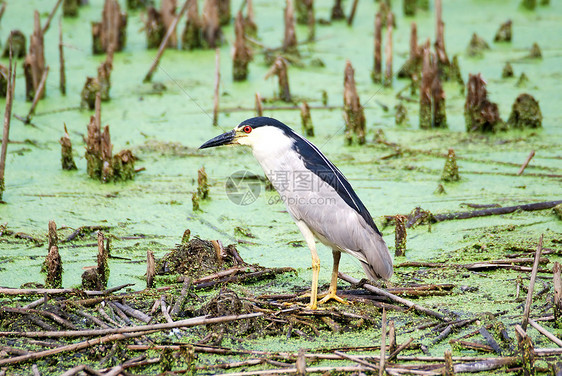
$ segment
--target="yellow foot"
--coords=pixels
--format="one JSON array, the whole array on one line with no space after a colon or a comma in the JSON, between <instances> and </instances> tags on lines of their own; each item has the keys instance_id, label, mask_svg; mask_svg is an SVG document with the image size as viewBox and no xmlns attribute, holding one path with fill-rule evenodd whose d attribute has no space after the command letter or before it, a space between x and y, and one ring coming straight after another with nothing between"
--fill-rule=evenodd
<instances>
[{"instance_id":1,"label":"yellow foot","mask_svg":"<svg viewBox=\"0 0 562 376\"><path fill-rule=\"evenodd\" d=\"M350 304L342 298L338 296L337 296L335 292L328 292L319 302L318 300L318 304L323 304L331 300L334 300L340 303L345 304Z\"/></svg>"}]
</instances>

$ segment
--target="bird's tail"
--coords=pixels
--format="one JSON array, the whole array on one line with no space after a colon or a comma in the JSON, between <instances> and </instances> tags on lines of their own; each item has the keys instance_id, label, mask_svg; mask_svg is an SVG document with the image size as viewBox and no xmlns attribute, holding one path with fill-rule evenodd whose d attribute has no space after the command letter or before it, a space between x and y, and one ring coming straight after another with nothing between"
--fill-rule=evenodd
<instances>
[{"instance_id":1,"label":"bird's tail","mask_svg":"<svg viewBox=\"0 0 562 376\"><path fill-rule=\"evenodd\" d=\"M387 246L384 240L380 235L377 234L371 237L372 240L369 249L362 252L367 262L361 260L361 264L368 278L372 280L377 280L381 279L385 280L389 280L393 273L393 261Z\"/></svg>"}]
</instances>

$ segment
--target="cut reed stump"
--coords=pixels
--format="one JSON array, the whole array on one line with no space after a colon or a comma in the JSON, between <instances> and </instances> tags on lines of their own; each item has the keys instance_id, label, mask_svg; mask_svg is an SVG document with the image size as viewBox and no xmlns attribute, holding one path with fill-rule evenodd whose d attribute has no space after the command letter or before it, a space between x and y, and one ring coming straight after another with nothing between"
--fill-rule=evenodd
<instances>
[{"instance_id":1,"label":"cut reed stump","mask_svg":"<svg viewBox=\"0 0 562 376\"><path fill-rule=\"evenodd\" d=\"M447 182L460 180L460 177L455 153L453 148L449 148L447 157L441 177L441 180Z\"/></svg>"},{"instance_id":2,"label":"cut reed stump","mask_svg":"<svg viewBox=\"0 0 562 376\"><path fill-rule=\"evenodd\" d=\"M44 41L42 27L41 27L39 14L36 10L34 13L34 31L30 38L29 52L26 56L24 62L24 72L26 84L26 100L31 101L34 99L36 92L39 88L40 82L46 69L44 53ZM45 88L43 85L43 89L39 92L39 99L43 98L45 94Z\"/></svg>"},{"instance_id":3,"label":"cut reed stump","mask_svg":"<svg viewBox=\"0 0 562 376\"><path fill-rule=\"evenodd\" d=\"M77 170L76 164L75 164L73 156L72 147L71 141L65 123L64 126L64 134L59 141L61 145L61 164L63 170Z\"/></svg>"},{"instance_id":4,"label":"cut reed stump","mask_svg":"<svg viewBox=\"0 0 562 376\"><path fill-rule=\"evenodd\" d=\"M78 17L79 9L80 4L81 6L81 0L63 0L62 6L63 12L63 16L66 17L74 17L72 18Z\"/></svg>"},{"instance_id":5,"label":"cut reed stump","mask_svg":"<svg viewBox=\"0 0 562 376\"><path fill-rule=\"evenodd\" d=\"M45 288L62 288L62 275L63 271L62 262L57 246L52 246L45 260L47 272L45 283Z\"/></svg>"},{"instance_id":6,"label":"cut reed stump","mask_svg":"<svg viewBox=\"0 0 562 376\"><path fill-rule=\"evenodd\" d=\"M512 111L508 120L507 123L510 128L520 129L531 128L542 128L542 115L538 101L534 97L529 94L524 93L519 95L512 106Z\"/></svg>"},{"instance_id":7,"label":"cut reed stump","mask_svg":"<svg viewBox=\"0 0 562 376\"><path fill-rule=\"evenodd\" d=\"M487 96L486 83L480 74L472 75L470 73L467 85L467 93L464 112L467 132L494 132L504 130L505 126L499 115L499 110L497 104L488 100Z\"/></svg>"},{"instance_id":8,"label":"cut reed stump","mask_svg":"<svg viewBox=\"0 0 562 376\"><path fill-rule=\"evenodd\" d=\"M382 83L382 26L381 15L379 11L375 16L375 21L374 25L375 29L374 36L374 64L372 74L371 76L374 83Z\"/></svg>"},{"instance_id":9,"label":"cut reed stump","mask_svg":"<svg viewBox=\"0 0 562 376\"><path fill-rule=\"evenodd\" d=\"M198 181L197 193L200 199L205 199L209 198L209 190L208 177L206 172L204 166L198 170L198 177L197 181Z\"/></svg>"},{"instance_id":10,"label":"cut reed stump","mask_svg":"<svg viewBox=\"0 0 562 376\"><path fill-rule=\"evenodd\" d=\"M203 8L202 27L203 32L202 34L203 44L204 48L214 48L218 47L221 43L222 31L221 31L219 15L219 7L218 0L205 0Z\"/></svg>"},{"instance_id":11,"label":"cut reed stump","mask_svg":"<svg viewBox=\"0 0 562 376\"><path fill-rule=\"evenodd\" d=\"M246 3L246 15L244 19L244 26L245 34L248 36L253 37L257 37L257 26L254 20L255 16L254 18L253 1L251 0L247 0Z\"/></svg>"},{"instance_id":12,"label":"cut reed stump","mask_svg":"<svg viewBox=\"0 0 562 376\"><path fill-rule=\"evenodd\" d=\"M266 79L275 74L278 78L279 90L278 97L282 100L286 102L291 102L292 100L289 86L288 73L288 67L286 59L279 55L272 66L268 72L265 77Z\"/></svg>"},{"instance_id":13,"label":"cut reed stump","mask_svg":"<svg viewBox=\"0 0 562 376\"><path fill-rule=\"evenodd\" d=\"M87 172L90 177L99 180L103 183L112 181L129 180L134 178L135 171L134 166L135 158L130 150L123 150L112 157L112 150L113 146L110 141L109 126L105 126L103 132L101 130L101 98L99 92L96 97L96 108L95 115L91 117L88 126L88 136L86 140L86 149L85 156L87 163Z\"/></svg>"},{"instance_id":14,"label":"cut reed stump","mask_svg":"<svg viewBox=\"0 0 562 376\"><path fill-rule=\"evenodd\" d=\"M447 123L446 108L445 104L446 100L445 93L442 87L440 76L438 73L439 67L438 58L433 61L433 80L431 89L432 93L433 108L432 109L433 116L432 125L435 128L448 128Z\"/></svg>"},{"instance_id":15,"label":"cut reed stump","mask_svg":"<svg viewBox=\"0 0 562 376\"><path fill-rule=\"evenodd\" d=\"M487 42L482 38L475 33L474 32L467 48L467 53L469 56L476 57L480 57L483 55L484 51L491 49L490 48Z\"/></svg>"},{"instance_id":16,"label":"cut reed stump","mask_svg":"<svg viewBox=\"0 0 562 376\"><path fill-rule=\"evenodd\" d=\"M334 4L331 10L331 20L334 21L341 20L345 19L345 16L342 5L342 0L334 0Z\"/></svg>"},{"instance_id":17,"label":"cut reed stump","mask_svg":"<svg viewBox=\"0 0 562 376\"><path fill-rule=\"evenodd\" d=\"M202 22L198 10L198 0L188 0L189 4L188 5L186 22L184 30L181 37L182 49L187 50L191 50L198 49L203 47L202 34Z\"/></svg>"},{"instance_id":18,"label":"cut reed stump","mask_svg":"<svg viewBox=\"0 0 562 376\"><path fill-rule=\"evenodd\" d=\"M165 34L165 27L163 22L161 13L152 6L147 9L145 24L144 27L146 35L147 41L147 48L150 49L158 48Z\"/></svg>"},{"instance_id":19,"label":"cut reed stump","mask_svg":"<svg viewBox=\"0 0 562 376\"><path fill-rule=\"evenodd\" d=\"M346 126L345 135L346 144L351 145L353 142L353 134L356 135L358 144L363 145L366 141L366 119L364 113L364 109L360 103L360 99L357 92L354 76L354 70L350 61L347 59L344 75L344 112L343 114Z\"/></svg>"},{"instance_id":20,"label":"cut reed stump","mask_svg":"<svg viewBox=\"0 0 562 376\"><path fill-rule=\"evenodd\" d=\"M303 134L308 137L314 137L314 129L310 112L310 108L307 102L305 101L304 100L301 104L300 108L301 112L301 117Z\"/></svg>"},{"instance_id":21,"label":"cut reed stump","mask_svg":"<svg viewBox=\"0 0 562 376\"><path fill-rule=\"evenodd\" d=\"M263 100L259 92L256 92L255 95L255 106L256 116L260 116L259 117L263 116L263 103L262 105Z\"/></svg>"},{"instance_id":22,"label":"cut reed stump","mask_svg":"<svg viewBox=\"0 0 562 376\"><path fill-rule=\"evenodd\" d=\"M24 34L19 30L12 30L9 35L3 50L2 57L5 58L9 58L10 50L10 46L12 46L12 56L17 59L22 58L26 55L26 39Z\"/></svg>"},{"instance_id":23,"label":"cut reed stump","mask_svg":"<svg viewBox=\"0 0 562 376\"><path fill-rule=\"evenodd\" d=\"M508 19L505 23L501 24L498 30L495 35L494 40L494 42L511 42L512 38L512 21Z\"/></svg>"},{"instance_id":24,"label":"cut reed stump","mask_svg":"<svg viewBox=\"0 0 562 376\"><path fill-rule=\"evenodd\" d=\"M410 31L410 42L409 55L408 59L400 69L396 75L400 78L410 78L412 81L412 85L416 86L420 79L423 59L423 47L418 46L417 39L417 26L415 22L412 21Z\"/></svg>"},{"instance_id":25,"label":"cut reed stump","mask_svg":"<svg viewBox=\"0 0 562 376\"><path fill-rule=\"evenodd\" d=\"M502 70L502 78L507 78L514 77L514 73L512 65L508 62L507 61Z\"/></svg>"},{"instance_id":26,"label":"cut reed stump","mask_svg":"<svg viewBox=\"0 0 562 376\"><path fill-rule=\"evenodd\" d=\"M156 270L155 267L156 263L154 255L152 251L148 250L147 253L147 288L152 288L154 284L154 278L156 274Z\"/></svg>"},{"instance_id":27,"label":"cut reed stump","mask_svg":"<svg viewBox=\"0 0 562 376\"><path fill-rule=\"evenodd\" d=\"M235 39L233 55L233 81L243 81L247 79L248 71L248 66L253 57L252 50L247 45L244 30L244 21L242 13L238 12L235 22Z\"/></svg>"},{"instance_id":28,"label":"cut reed stump","mask_svg":"<svg viewBox=\"0 0 562 376\"><path fill-rule=\"evenodd\" d=\"M231 0L218 0L218 2L219 22L221 26L225 26L229 24L230 23L231 15Z\"/></svg>"},{"instance_id":29,"label":"cut reed stump","mask_svg":"<svg viewBox=\"0 0 562 376\"><path fill-rule=\"evenodd\" d=\"M117 0L105 0L104 7L102 13L102 18L101 22L92 22L92 32L93 42L92 46L93 50L93 54L100 54L112 51L122 51L126 44L127 13L121 13L120 7Z\"/></svg>"},{"instance_id":30,"label":"cut reed stump","mask_svg":"<svg viewBox=\"0 0 562 376\"><path fill-rule=\"evenodd\" d=\"M98 69L98 74L96 78L91 77L87 77L86 81L81 93L81 107L90 109L91 110L95 108L95 103L98 92L102 101L109 101L110 97L109 93L111 86L110 78L112 69L113 54L112 50L109 50L105 61L101 63Z\"/></svg>"},{"instance_id":31,"label":"cut reed stump","mask_svg":"<svg viewBox=\"0 0 562 376\"><path fill-rule=\"evenodd\" d=\"M295 18L293 0L286 0L286 6L284 12L284 22L285 26L283 46L283 51L286 53L294 54L298 55L296 31L295 30Z\"/></svg>"}]
</instances>

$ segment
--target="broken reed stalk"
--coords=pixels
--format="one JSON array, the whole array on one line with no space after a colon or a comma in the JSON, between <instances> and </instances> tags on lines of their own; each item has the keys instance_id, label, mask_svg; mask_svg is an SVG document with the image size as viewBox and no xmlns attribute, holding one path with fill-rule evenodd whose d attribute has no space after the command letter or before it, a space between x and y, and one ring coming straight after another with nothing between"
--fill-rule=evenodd
<instances>
[{"instance_id":1,"label":"broken reed stalk","mask_svg":"<svg viewBox=\"0 0 562 376\"><path fill-rule=\"evenodd\" d=\"M44 41L42 29L40 23L40 18L39 13L35 10L34 17L34 29L33 33L30 37L29 52L26 56L24 62L24 70L26 85L26 101L32 101L36 95L41 79L43 76L45 68L44 45ZM45 90L40 91L40 99L45 95Z\"/></svg>"},{"instance_id":2,"label":"broken reed stalk","mask_svg":"<svg viewBox=\"0 0 562 376\"><path fill-rule=\"evenodd\" d=\"M77 170L77 167L75 163L73 158L72 145L67 129L66 124L64 124L64 134L59 141L61 145L61 164L63 170Z\"/></svg>"},{"instance_id":3,"label":"broken reed stalk","mask_svg":"<svg viewBox=\"0 0 562 376\"><path fill-rule=\"evenodd\" d=\"M220 24L219 7L218 0L205 0L203 7L202 21L203 25L203 43L206 48L215 48L220 45L222 32L221 31Z\"/></svg>"},{"instance_id":4,"label":"broken reed stalk","mask_svg":"<svg viewBox=\"0 0 562 376\"><path fill-rule=\"evenodd\" d=\"M437 128L447 128L447 120L445 102L445 92L442 87L439 73L438 60L437 56L433 61L433 71L432 96L433 105L432 112L432 127Z\"/></svg>"},{"instance_id":5,"label":"broken reed stalk","mask_svg":"<svg viewBox=\"0 0 562 376\"><path fill-rule=\"evenodd\" d=\"M58 248L55 244L50 249L45 261L46 264L47 274L45 282L45 288L62 288L62 275L63 271L62 264L62 260L59 253Z\"/></svg>"},{"instance_id":6,"label":"broken reed stalk","mask_svg":"<svg viewBox=\"0 0 562 376\"><path fill-rule=\"evenodd\" d=\"M374 64L373 71L371 76L374 83L382 83L382 26L381 13L377 11L375 18L375 33L374 42Z\"/></svg>"},{"instance_id":7,"label":"broken reed stalk","mask_svg":"<svg viewBox=\"0 0 562 376\"><path fill-rule=\"evenodd\" d=\"M244 29L244 21L242 12L238 12L235 22L235 41L233 51L233 81L241 81L246 80L248 73L248 67L249 63L252 59L252 50L247 46Z\"/></svg>"},{"instance_id":8,"label":"broken reed stalk","mask_svg":"<svg viewBox=\"0 0 562 376\"><path fill-rule=\"evenodd\" d=\"M127 14L121 12L119 4L117 0L105 0L103 9L101 22L92 22L92 39L93 37L92 50L93 54L101 54L111 51L122 51L125 46L126 38Z\"/></svg>"},{"instance_id":9,"label":"broken reed stalk","mask_svg":"<svg viewBox=\"0 0 562 376\"><path fill-rule=\"evenodd\" d=\"M154 278L156 274L155 267L155 258L153 253L151 250L147 250L147 288L152 288L153 286Z\"/></svg>"},{"instance_id":10,"label":"broken reed stalk","mask_svg":"<svg viewBox=\"0 0 562 376\"><path fill-rule=\"evenodd\" d=\"M296 31L295 30L295 20L293 0L286 0L286 5L284 13L285 29L284 33L283 50L284 52L298 55Z\"/></svg>"},{"instance_id":11,"label":"broken reed stalk","mask_svg":"<svg viewBox=\"0 0 562 376\"><path fill-rule=\"evenodd\" d=\"M553 304L554 316L555 321L561 328L562 318L562 274L561 270L562 270L561 266L559 262L555 262L553 268L553 282L554 296L553 300L554 306Z\"/></svg>"},{"instance_id":12,"label":"broken reed stalk","mask_svg":"<svg viewBox=\"0 0 562 376\"><path fill-rule=\"evenodd\" d=\"M422 71L422 75L420 89L420 94L419 125L420 129L430 129L432 121L432 103L431 103L433 76L434 72L432 68L431 59L431 54L426 42L426 45L423 50Z\"/></svg>"},{"instance_id":13,"label":"broken reed stalk","mask_svg":"<svg viewBox=\"0 0 562 376\"><path fill-rule=\"evenodd\" d=\"M517 174L518 175L522 175L525 169L528 165L535 154L535 150L532 150L522 165L520 169Z\"/></svg>"},{"instance_id":14,"label":"broken reed stalk","mask_svg":"<svg viewBox=\"0 0 562 376\"><path fill-rule=\"evenodd\" d=\"M396 332L395 325L393 320L390 320L388 324L388 335L389 339L388 350L389 354L395 353L397 345L396 336Z\"/></svg>"},{"instance_id":15,"label":"broken reed stalk","mask_svg":"<svg viewBox=\"0 0 562 376\"><path fill-rule=\"evenodd\" d=\"M220 80L220 49L216 47L215 54L215 77L214 90L213 113L213 117L212 122L213 126L218 126L219 101L219 97L220 93L219 94Z\"/></svg>"},{"instance_id":16,"label":"broken reed stalk","mask_svg":"<svg viewBox=\"0 0 562 376\"><path fill-rule=\"evenodd\" d=\"M393 53L392 35L393 31L393 22L394 16L392 12L389 12L387 18L387 25L385 47L385 70L384 87L392 87L392 83L393 71L392 69Z\"/></svg>"},{"instance_id":17,"label":"broken reed stalk","mask_svg":"<svg viewBox=\"0 0 562 376\"><path fill-rule=\"evenodd\" d=\"M355 15L358 3L358 0L354 0L352 6L350 13L348 17L347 22L348 26L352 26L352 25Z\"/></svg>"},{"instance_id":18,"label":"broken reed stalk","mask_svg":"<svg viewBox=\"0 0 562 376\"><path fill-rule=\"evenodd\" d=\"M535 258L529 284L525 307L523 315L523 318L521 327L526 331L529 320L529 316L531 307L534 288L536 278L538 270L540 259L542 253L543 235L541 234L535 255Z\"/></svg>"},{"instance_id":19,"label":"broken reed stalk","mask_svg":"<svg viewBox=\"0 0 562 376\"><path fill-rule=\"evenodd\" d=\"M476 131L483 132L494 132L503 128L504 126L502 119L500 118L498 105L488 100L487 96L486 83L480 74L475 75L469 74L467 86L467 92L464 113L467 132L472 132Z\"/></svg>"},{"instance_id":20,"label":"broken reed stalk","mask_svg":"<svg viewBox=\"0 0 562 376\"><path fill-rule=\"evenodd\" d=\"M190 3L190 0L186 0L180 10L176 15L169 27L164 37L161 42L156 56L154 59L152 64L144 78L142 82L150 82L154 73L165 50L169 39L175 31L177 24L182 16L186 11Z\"/></svg>"},{"instance_id":21,"label":"broken reed stalk","mask_svg":"<svg viewBox=\"0 0 562 376\"><path fill-rule=\"evenodd\" d=\"M288 73L288 67L286 59L279 55L270 69L267 73L265 77L266 79L275 74L278 78L279 94L280 99L286 102L292 102L291 95L289 86Z\"/></svg>"},{"instance_id":22,"label":"broken reed stalk","mask_svg":"<svg viewBox=\"0 0 562 376\"><path fill-rule=\"evenodd\" d=\"M65 71L64 48L63 42L62 23L62 17L59 21L59 77L59 85L60 91L63 96L66 95L66 80Z\"/></svg>"},{"instance_id":23,"label":"broken reed stalk","mask_svg":"<svg viewBox=\"0 0 562 376\"><path fill-rule=\"evenodd\" d=\"M206 172L204 166L198 170L198 177L197 181L198 181L197 193L200 199L205 199L209 198L209 190L208 177Z\"/></svg>"},{"instance_id":24,"label":"broken reed stalk","mask_svg":"<svg viewBox=\"0 0 562 376\"><path fill-rule=\"evenodd\" d=\"M401 215L395 215L395 257L405 256L407 234L405 226L405 219L408 217Z\"/></svg>"},{"instance_id":25,"label":"broken reed stalk","mask_svg":"<svg viewBox=\"0 0 562 376\"><path fill-rule=\"evenodd\" d=\"M361 106L355 83L354 74L354 70L349 60L347 60L344 75L344 110L343 114L346 125L345 136L346 143L350 146L353 142L353 134L357 135L357 142L361 145L366 142L366 119L364 113L364 108Z\"/></svg>"},{"instance_id":26,"label":"broken reed stalk","mask_svg":"<svg viewBox=\"0 0 562 376\"><path fill-rule=\"evenodd\" d=\"M4 117L2 141L0 151L0 203L2 202L3 194L5 187L5 169L7 152L7 148L9 141L9 134L13 99L15 86L16 66L13 62L12 47L10 43L9 52L9 61L7 81L6 102Z\"/></svg>"},{"instance_id":27,"label":"broken reed stalk","mask_svg":"<svg viewBox=\"0 0 562 376\"><path fill-rule=\"evenodd\" d=\"M99 277L102 286L102 290L106 289L110 271L108 263L108 255L109 257L108 249L105 248L104 243L104 234L100 231L98 231L97 240L98 245L97 268L97 273Z\"/></svg>"},{"instance_id":28,"label":"broken reed stalk","mask_svg":"<svg viewBox=\"0 0 562 376\"><path fill-rule=\"evenodd\" d=\"M300 108L301 112L301 117L303 133L307 137L314 137L314 128L312 122L310 111L310 107L306 101L302 101Z\"/></svg>"},{"instance_id":29,"label":"broken reed stalk","mask_svg":"<svg viewBox=\"0 0 562 376\"><path fill-rule=\"evenodd\" d=\"M203 47L201 30L202 28L202 22L199 15L198 8L198 0L188 0L189 3L187 13L185 27L181 37L182 41L182 50L191 50Z\"/></svg>"},{"instance_id":30,"label":"broken reed stalk","mask_svg":"<svg viewBox=\"0 0 562 376\"><path fill-rule=\"evenodd\" d=\"M436 33L435 46L436 56L440 64L447 65L449 64L449 60L446 53L444 42L444 24L442 18L442 0L435 0L436 25L435 26Z\"/></svg>"},{"instance_id":31,"label":"broken reed stalk","mask_svg":"<svg viewBox=\"0 0 562 376\"><path fill-rule=\"evenodd\" d=\"M137 337L156 332L154 331L149 331L135 332L131 332L126 334L113 334L98 338L90 339L77 343L58 347L44 351L40 351L18 356L12 357L5 359L0 359L0 365L16 364L32 360L40 359L54 355L69 352L76 352L83 349L102 344L106 344L117 341Z\"/></svg>"},{"instance_id":32,"label":"broken reed stalk","mask_svg":"<svg viewBox=\"0 0 562 376\"><path fill-rule=\"evenodd\" d=\"M57 1L50 13L44 26L42 29L42 33L45 34L49 28L50 26L50 24L55 13L59 7L62 1L63 0L57 0Z\"/></svg>"},{"instance_id":33,"label":"broken reed stalk","mask_svg":"<svg viewBox=\"0 0 562 376\"><path fill-rule=\"evenodd\" d=\"M260 116L259 117L263 116L263 106L262 102L263 102L262 98L259 92L256 92L255 95L255 106L256 116Z\"/></svg>"},{"instance_id":34,"label":"broken reed stalk","mask_svg":"<svg viewBox=\"0 0 562 376\"><path fill-rule=\"evenodd\" d=\"M518 354L519 354L522 367L523 375L526 376L534 376L536 371L534 365L535 357L533 344L531 339L526 332L520 325L516 324L515 327L518 345Z\"/></svg>"},{"instance_id":35,"label":"broken reed stalk","mask_svg":"<svg viewBox=\"0 0 562 376\"><path fill-rule=\"evenodd\" d=\"M386 309L383 307L381 323L381 340L380 359L379 372L379 376L384 376L386 372L385 371L385 359L386 357L385 353L386 349Z\"/></svg>"}]
</instances>

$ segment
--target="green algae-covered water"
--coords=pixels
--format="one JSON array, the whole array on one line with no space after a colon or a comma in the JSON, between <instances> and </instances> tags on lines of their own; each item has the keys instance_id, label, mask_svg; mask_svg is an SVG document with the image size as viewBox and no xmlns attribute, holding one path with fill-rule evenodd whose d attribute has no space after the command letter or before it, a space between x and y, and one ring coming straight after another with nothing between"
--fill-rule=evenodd
<instances>
[{"instance_id":1,"label":"green algae-covered water","mask_svg":"<svg viewBox=\"0 0 562 376\"><path fill-rule=\"evenodd\" d=\"M79 18L62 20L66 60L67 96L58 92L58 14L45 37L46 62L50 67L46 98L40 101L31 127L13 118L7 156L5 202L0 207L0 223L10 230L45 240L48 220L55 220L64 237L80 226L108 225L112 254L125 259L111 259L109 287L132 282L137 290L144 287L146 250L151 250L160 258L179 242L185 229L204 239L219 239L226 244L235 243L245 261L270 267L287 266L297 269L298 276L281 278L279 283L256 287L258 293L280 292L310 286L310 254L286 210L262 184L258 199L249 205L236 205L226 195L225 184L230 174L246 170L262 176L262 171L250 152L239 147L197 151L198 145L254 115L254 93L271 100L277 91L277 80L263 78L269 69L258 47L246 82L232 82L231 48L234 37L232 24L223 29L224 42L221 48L220 114L218 127L212 127L212 113L215 51L166 51L152 81L166 86L164 91L142 81L157 51L146 49L141 12L129 12L126 50L115 54L111 79L111 101L102 103L102 125L109 124L115 152L129 147L138 158L135 166L144 168L131 182L102 184L87 177L83 138L92 112L78 109L80 92L87 76L94 76L103 57L91 55L90 22L100 20L103 2L94 0L80 9ZM452 0L444 2L445 43L449 57L458 55L463 79L480 72L487 82L489 98L498 104L502 119L507 120L514 99L525 91L539 100L543 116L543 129L486 135L466 134L463 111L465 97L458 84L445 83L448 130L418 130L418 102L404 102L409 117L406 126L395 126L394 107L398 102L396 93L410 82L395 79L391 89L372 84L373 22L378 3L361 1L352 28L341 22L316 26L316 42L300 46L302 64L288 68L291 92L296 101L305 100L312 106L321 106L324 91L330 106L342 106L344 61L352 61L357 87L367 118L367 146L344 146L342 109L312 109L316 136L310 139L344 172L380 227L384 215L406 214L419 206L434 213L467 211L466 203L510 205L562 199L562 135L559 85L562 74L562 4L554 1L531 12L520 7L517 1ZM561 251L562 221L549 210L446 222L409 229L406 257L395 260L468 262L502 257L511 245L534 248L541 233L545 235L545 247ZM478 292L422 300L429 307L460 312L492 312L511 309L517 272L497 271L482 277L468 273L428 273L423 281L478 286ZM28 282L43 283L40 269L47 247L5 236L0 237L0 286L17 287ZM393 72L397 72L407 57L411 21L417 22L419 42L434 37L434 12L418 10L416 17L404 17L399 3L392 5L396 19ZM61 245L65 287L79 286L83 268L96 264L95 236ZM39 10L43 24L55 1L7 1L6 12L0 24L0 40L4 43L11 29L19 28L27 35L31 34L34 8ZM273 48L282 44L283 13L280 1L254 1L260 43ZM443 183L445 194L436 194L445 158L434 156L453 147L459 159L460 182ZM73 143L78 172L61 171L59 141L65 123ZM204 165L210 180L210 200L201 202L201 211L193 212L190 198L197 187L197 170ZM25 115L28 111L22 65L19 59L13 114ZM465 50L474 31L492 46L481 58L468 58ZM300 130L299 110L267 110L263 113ZM509 18L513 23L512 43L492 43L496 29ZM396 150L373 141L381 131L388 141L418 151L387 159ZM364 276L358 261L344 256L339 270L360 278ZM330 250L321 246L321 283L328 283L331 267ZM332 1L316 1L316 19L328 19ZM525 59L534 41L542 47L543 59ZM531 149L537 153L521 177L515 175ZM394 283L408 282L412 269L397 269ZM501 79L501 70L508 60L514 68L515 78ZM531 81L524 87L516 87L517 77L524 72ZM256 238L246 238L234 231L237 226L249 229ZM393 228L381 228L393 252ZM368 344L379 340L376 330L360 339ZM267 346L297 348L311 344L297 342ZM297 27L298 40L306 39L306 27ZM351 339L342 335L329 341L345 343ZM323 68L311 63L314 58L322 59ZM239 9L241 1L233 1L232 9ZM286 106L279 101L264 106ZM319 338L313 347L327 339Z\"/></svg>"}]
</instances>

